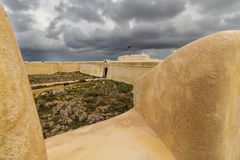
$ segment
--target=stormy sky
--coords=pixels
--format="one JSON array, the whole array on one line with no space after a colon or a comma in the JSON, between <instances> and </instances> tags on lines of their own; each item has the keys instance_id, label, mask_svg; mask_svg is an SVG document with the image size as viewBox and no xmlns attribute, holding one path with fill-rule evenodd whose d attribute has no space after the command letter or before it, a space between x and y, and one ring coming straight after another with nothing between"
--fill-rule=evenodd
<instances>
[{"instance_id":1,"label":"stormy sky","mask_svg":"<svg viewBox=\"0 0 240 160\"><path fill-rule=\"evenodd\" d=\"M240 29L240 0L0 0L0 2L5 8L13 26L23 56L25 60L58 61L98 60L109 59L116 59L118 56L131 53L139 53L144 52L155 58L165 58L169 53L185 44L208 34L227 29ZM126 47L131 43L133 47L130 50Z\"/></svg>"}]
</instances>

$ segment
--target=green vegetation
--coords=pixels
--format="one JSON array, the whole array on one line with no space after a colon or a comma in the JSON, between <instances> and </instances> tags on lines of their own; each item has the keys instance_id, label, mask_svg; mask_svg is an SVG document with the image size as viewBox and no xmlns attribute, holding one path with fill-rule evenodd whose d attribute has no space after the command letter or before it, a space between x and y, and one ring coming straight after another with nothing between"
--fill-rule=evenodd
<instances>
[{"instance_id":1,"label":"green vegetation","mask_svg":"<svg viewBox=\"0 0 240 160\"><path fill-rule=\"evenodd\" d=\"M93 79L96 77L85 74L84 74L78 71L76 72L59 72L52 74L44 74L28 75L31 86L33 84L50 83L54 82L71 81L75 80L84 81L86 79Z\"/></svg>"},{"instance_id":2,"label":"green vegetation","mask_svg":"<svg viewBox=\"0 0 240 160\"><path fill-rule=\"evenodd\" d=\"M43 130L44 136L46 138L74 129L108 119L115 116L127 111L133 107L133 96L132 92L133 86L128 84L123 83L110 80L93 80L93 81L78 83L73 85L65 86L65 88L60 90L59 89L42 92L35 100ZM47 82L46 78L40 76L39 81L36 77L31 79L32 83ZM63 78L57 76L58 80ZM46 75L49 77L54 77L50 75ZM77 77L74 74L73 77ZM51 81L55 81L52 78ZM74 72L75 73L79 74L80 73Z\"/></svg>"}]
</instances>

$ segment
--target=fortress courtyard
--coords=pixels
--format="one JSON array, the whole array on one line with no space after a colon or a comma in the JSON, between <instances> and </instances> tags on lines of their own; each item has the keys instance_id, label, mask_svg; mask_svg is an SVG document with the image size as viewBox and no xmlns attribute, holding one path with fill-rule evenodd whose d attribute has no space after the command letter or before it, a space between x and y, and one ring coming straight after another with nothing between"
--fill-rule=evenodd
<instances>
[{"instance_id":1,"label":"fortress courtyard","mask_svg":"<svg viewBox=\"0 0 240 160\"><path fill-rule=\"evenodd\" d=\"M21 41L17 41L11 24L4 8L0 6L0 146L0 160L240 160L240 30L226 30L207 35L185 44L180 48L172 50L171 54L162 59L149 57L150 53L120 55L115 61L109 59L86 61L32 61L24 60L18 44L25 45ZM104 22L98 15L108 14L111 10L111 5L115 7L116 14L111 12L112 20L124 21L128 14L135 13L137 7L142 8L133 21L124 24L125 28L129 24L128 31L134 30L131 36L141 39L136 34L141 28L134 29L135 23L140 23L138 19L153 12L145 11L149 8L161 10L161 15L167 11L173 11L176 1L165 6L170 9L162 9L161 5L167 3L162 1L160 7L158 1L136 3L124 1L108 1L108 8L104 2L94 1L94 5L87 5L90 1L81 1L88 10L76 15L91 21L98 21L99 25ZM68 31L71 26L60 28L67 33L56 35L61 31L55 30L60 24L52 20L50 29L54 28L54 34L49 34L48 37L54 37L56 42L64 37L70 43L72 37L77 38L72 45L71 51L84 43L95 44L89 35L84 37L84 33ZM128 44L128 49L136 49L139 44L148 48L155 47L153 39L158 35L153 32L148 32L140 36L147 41L136 41L137 45ZM22 1L4 1L9 11L13 8L21 14L20 9L26 10L35 5L36 1L31 1L28 6L24 6ZM60 13L69 14L77 10L69 1L61 3L54 9ZM109 49L101 38L107 30L96 30L95 32L98 43L103 49ZM127 36L116 27L108 37L121 33L120 39ZM174 40L168 37L162 44L168 46ZM97 16L92 16L83 14L96 9ZM124 6L131 12L117 13L121 11L118 7ZM155 22L153 14L144 21ZM91 6L98 5L108 10L98 10ZM58 15L55 20L63 22L64 16ZM188 2L183 9L187 8L192 3ZM77 22L76 16L68 16ZM178 32L170 27L170 32ZM103 56L111 56L107 51ZM120 43L113 38L113 43ZM48 41L51 47L55 44ZM14 12L8 12L11 17ZM32 34L35 39L38 34ZM31 12L23 12L27 15ZM148 27L153 31L154 27ZM45 43L38 41L40 45ZM104 16L105 20L110 17ZM70 56L73 52L66 54ZM89 54L90 58L94 53ZM13 21L15 26L17 21ZM81 40L82 37L87 39ZM197 14L191 10L193 14Z\"/></svg>"}]
</instances>

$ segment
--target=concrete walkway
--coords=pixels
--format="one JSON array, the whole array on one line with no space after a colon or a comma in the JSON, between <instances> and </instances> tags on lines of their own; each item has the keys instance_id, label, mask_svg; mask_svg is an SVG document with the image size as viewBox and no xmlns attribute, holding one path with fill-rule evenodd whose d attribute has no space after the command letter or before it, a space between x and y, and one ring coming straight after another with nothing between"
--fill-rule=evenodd
<instances>
[{"instance_id":1,"label":"concrete walkway","mask_svg":"<svg viewBox=\"0 0 240 160\"><path fill-rule=\"evenodd\" d=\"M156 134L147 125L141 115L137 113L134 109L133 109L121 115L111 119L92 125L88 126L72 131L67 132L63 134L58 135L45 140L48 156L48 160L126 160L174 160L173 156L167 149Z\"/></svg>"}]
</instances>

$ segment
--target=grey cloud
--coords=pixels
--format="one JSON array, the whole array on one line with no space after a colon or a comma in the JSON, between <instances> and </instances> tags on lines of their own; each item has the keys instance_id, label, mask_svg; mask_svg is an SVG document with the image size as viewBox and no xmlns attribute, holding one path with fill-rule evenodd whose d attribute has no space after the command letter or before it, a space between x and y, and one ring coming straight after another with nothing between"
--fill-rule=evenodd
<instances>
[{"instance_id":1,"label":"grey cloud","mask_svg":"<svg viewBox=\"0 0 240 160\"><path fill-rule=\"evenodd\" d=\"M133 43L134 48L132 48L136 50L147 49L157 49L176 48L180 47L185 44L201 37L202 36L218 31L229 29L229 25L221 24L221 18L217 18L209 16L204 18L200 20L189 20L185 19L185 21L175 26L172 23L172 21L168 21L151 23L138 23L131 29L124 25L122 26L120 25L111 31L106 31L99 29L96 30L93 35L87 36L82 33L79 35L75 34L69 35L70 32L64 34L69 36L67 40L65 37L65 41L68 46L75 48L87 46L93 46L97 49L103 48L109 51L115 51L117 55L117 53L126 52L128 51L127 47L126 47L128 43ZM188 23L190 24L189 28L185 27L181 30L178 29L187 21L191 21ZM76 27L75 29L71 29L69 30L77 32L79 31Z\"/></svg>"},{"instance_id":2,"label":"grey cloud","mask_svg":"<svg viewBox=\"0 0 240 160\"><path fill-rule=\"evenodd\" d=\"M240 29L240 14L237 14L233 15L234 16L224 18L224 23L227 25L231 26L231 29Z\"/></svg>"},{"instance_id":3,"label":"grey cloud","mask_svg":"<svg viewBox=\"0 0 240 160\"><path fill-rule=\"evenodd\" d=\"M68 20L77 21L83 19L89 22L99 23L103 23L103 16L106 16L114 20L115 22L120 23L134 19L137 21L144 21L161 20L173 17L185 10L186 1L182 0L151 0L153 1L145 0L125 0L114 3L110 0L80 0L82 1L74 0L69 0L71 4L67 3L60 3L56 8L59 14L58 18L67 18ZM102 13L102 15L98 13L98 11Z\"/></svg>"},{"instance_id":4,"label":"grey cloud","mask_svg":"<svg viewBox=\"0 0 240 160\"><path fill-rule=\"evenodd\" d=\"M9 18L12 24L15 31L16 32L23 32L28 31L32 29L32 26L35 22L31 14L27 12L28 10L32 9L36 9L39 5L39 1L33 0L1 0L2 4L3 2L4 7L6 6L12 11L8 13Z\"/></svg>"},{"instance_id":5,"label":"grey cloud","mask_svg":"<svg viewBox=\"0 0 240 160\"><path fill-rule=\"evenodd\" d=\"M58 17L56 18L52 21L50 23L46 31L46 37L54 39L59 39L59 36L64 30L67 26L65 25L60 25L59 27L59 21L61 21L61 18Z\"/></svg>"},{"instance_id":6,"label":"grey cloud","mask_svg":"<svg viewBox=\"0 0 240 160\"><path fill-rule=\"evenodd\" d=\"M85 0L79 1L75 0L71 0L71 6L67 3L61 3L55 8L59 15L50 23L48 33L49 37L57 38L60 32L56 30L56 26L59 25L60 21L65 20L69 21L76 22L80 20L85 20L91 23L104 23L103 16L105 16L115 21L119 25L124 25L128 24L129 20L144 21L150 22L151 21L159 21L164 20L168 18L172 18L185 9L185 4L183 0L173 1L175 0L151 0L153 1L145 0L126 0L114 3L110 0ZM99 14L100 11L103 14Z\"/></svg>"},{"instance_id":7,"label":"grey cloud","mask_svg":"<svg viewBox=\"0 0 240 160\"><path fill-rule=\"evenodd\" d=\"M106 2L103 0L88 0L90 1L83 0L79 1L75 0L71 0L68 2L72 2L70 6L69 3L64 3L62 2L55 8L59 15L58 15L57 19L64 19L66 20L75 22L81 20L85 20L92 23L103 23L103 19L101 15L97 12L103 9L101 8L106 5Z\"/></svg>"},{"instance_id":8,"label":"grey cloud","mask_svg":"<svg viewBox=\"0 0 240 160\"><path fill-rule=\"evenodd\" d=\"M205 1L189 0L190 3L200 10L194 10L203 17L197 20L191 12L187 10L186 5L187 1L181 0L123 0L115 3L110 0L71 0L59 3L55 8L56 15L54 19L50 21L48 27L38 29L31 27L35 22L29 13L23 11L38 8L38 3L34 0L1 0L13 11L9 14L18 38L19 43L24 56L28 60L97 60L106 58L113 59L120 55L132 52L136 53L144 51L155 57L162 57L167 56L170 51L205 35L222 30L239 28L240 15L235 13L240 6L238 0L211 0ZM83 27L77 26L78 23L80 26L83 20L85 24L97 25L96 30L92 32L86 32ZM112 20L115 26L113 29L105 28L105 18ZM130 51L127 47L130 42L134 46ZM129 21L134 19L134 25L130 27ZM231 12L231 16L225 15ZM176 18L180 21L175 22Z\"/></svg>"},{"instance_id":9,"label":"grey cloud","mask_svg":"<svg viewBox=\"0 0 240 160\"><path fill-rule=\"evenodd\" d=\"M157 20L161 20L169 18L172 18L181 12L184 11L186 2L182 0L151 0L153 1L145 0L125 0L115 3L111 3L105 11L105 15L110 17L116 21L116 22L120 22L132 20L141 21L149 21L149 22Z\"/></svg>"},{"instance_id":10,"label":"grey cloud","mask_svg":"<svg viewBox=\"0 0 240 160\"><path fill-rule=\"evenodd\" d=\"M217 14L223 14L231 12L238 11L240 6L240 1L238 0L189 0L190 3L198 5L200 9L201 12L205 14L207 13L205 12L213 14L216 16L220 16Z\"/></svg>"},{"instance_id":11,"label":"grey cloud","mask_svg":"<svg viewBox=\"0 0 240 160\"><path fill-rule=\"evenodd\" d=\"M82 1L75 0L71 0L67 3L61 2L58 6L54 7L58 14L54 20L50 23L48 28L47 31L47 37L52 38L58 39L63 29L65 28L66 24L62 25L61 24L62 21L69 21L75 23L81 21L79 20L84 20L90 23L104 23L103 17L98 13L98 9L99 11L102 10L107 3L112 1L98 0L80 0Z\"/></svg>"},{"instance_id":12,"label":"grey cloud","mask_svg":"<svg viewBox=\"0 0 240 160\"><path fill-rule=\"evenodd\" d=\"M221 25L221 20L220 18L208 16L200 20L185 20L185 22L187 21L191 21L187 23L190 26L185 26L184 30L180 31L175 31L177 32L176 35L178 37L198 37L198 38L207 34L209 34L213 32L218 32L216 31L224 30L225 29L225 25L224 27L222 23ZM182 26L184 24L183 22Z\"/></svg>"},{"instance_id":13,"label":"grey cloud","mask_svg":"<svg viewBox=\"0 0 240 160\"><path fill-rule=\"evenodd\" d=\"M84 48L92 48L96 50L100 49L104 49L107 55L109 53L114 54L118 54L122 52L128 52L127 46L130 42L134 45L132 50L139 50L149 48L161 49L164 48L174 48L184 44L190 40L192 40L192 37L185 37L177 38L175 34L175 27L169 27L168 23L165 26L153 25L146 24L138 25L131 29L126 26L119 26L110 32L102 29L98 29L91 35L85 35L80 29L76 28L68 28L64 33L64 38L66 45L70 47L75 49ZM169 33L170 30L173 33Z\"/></svg>"},{"instance_id":14,"label":"grey cloud","mask_svg":"<svg viewBox=\"0 0 240 160\"><path fill-rule=\"evenodd\" d=\"M17 32L21 32L28 31L31 27L34 22L34 21L29 14L14 12L15 13L9 14L9 17L12 23L13 23L14 29Z\"/></svg>"},{"instance_id":15,"label":"grey cloud","mask_svg":"<svg viewBox=\"0 0 240 160\"><path fill-rule=\"evenodd\" d=\"M174 39L174 35L172 38L167 37L169 33L170 32L175 30L173 26L169 25L169 26L162 27L161 21L174 17L179 13L183 11L185 7L185 3L181 0L177 1L169 0L155 0L151 1L145 0L140 0L122 1L115 3L109 0L105 0L95 1L97 0L88 1L84 0L80 2L75 0L71 0L72 5L60 3L56 8L58 15L50 24L48 30L47 37L58 39L60 34L63 34L65 44L69 47L73 49L89 48L94 50L104 49L106 54L110 53L115 54L122 52L127 52L127 45L130 43L134 43L134 49L142 49L146 47L155 48L175 47L183 44L186 40L177 43ZM114 20L117 24L113 30L109 31L102 28L97 28L93 34L87 35L78 28L70 25L61 24L62 18L74 21L78 21L78 19L84 19L89 22L102 23L101 19L105 16ZM127 22L134 19L136 23L132 29ZM101 11L103 16L97 13L97 9ZM154 23L150 23L150 21L154 21ZM75 6L73 8L68 6ZM86 7L88 11L85 11ZM88 17L84 16L88 14Z\"/></svg>"},{"instance_id":16,"label":"grey cloud","mask_svg":"<svg viewBox=\"0 0 240 160\"><path fill-rule=\"evenodd\" d=\"M2 0L2 3L7 6L13 11L21 11L32 9L37 9L35 8L39 6L39 1L37 0Z\"/></svg>"},{"instance_id":17,"label":"grey cloud","mask_svg":"<svg viewBox=\"0 0 240 160\"><path fill-rule=\"evenodd\" d=\"M56 52L56 53L60 51L65 51L66 54L68 50L68 49L64 44L64 43L59 40L51 39L48 38L44 36L45 34L43 31L35 29L33 29L26 32L17 32L16 35L20 46L22 51L32 51L31 53L35 52L34 54L42 53L47 52L47 53L52 52Z\"/></svg>"}]
</instances>

